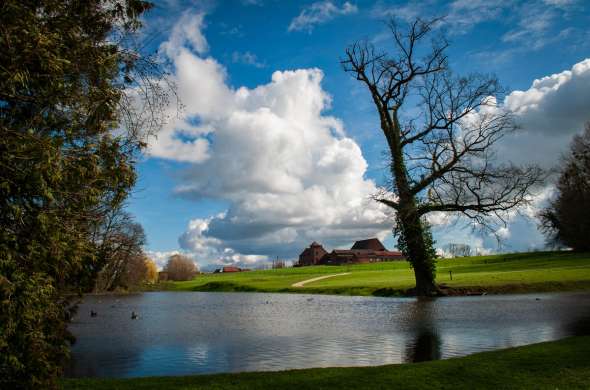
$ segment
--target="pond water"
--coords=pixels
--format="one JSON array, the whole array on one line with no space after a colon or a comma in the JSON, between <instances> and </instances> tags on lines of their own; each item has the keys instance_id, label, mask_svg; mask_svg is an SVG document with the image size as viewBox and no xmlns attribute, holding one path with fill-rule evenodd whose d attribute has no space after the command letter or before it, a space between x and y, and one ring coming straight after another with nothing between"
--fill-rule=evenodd
<instances>
[{"instance_id":1,"label":"pond water","mask_svg":"<svg viewBox=\"0 0 590 390\"><path fill-rule=\"evenodd\" d=\"M121 296L87 296L70 328L78 340L72 349L73 359L66 376L122 377L272 370L336 366L360 366L442 359L476 352L558 339L572 335L590 334L590 293L516 295L442 298L434 299L358 297L286 294L178 292L158 292ZM139 318L131 320L132 311L139 313ZM91 309L98 314L94 317L89 316Z\"/></svg>"}]
</instances>

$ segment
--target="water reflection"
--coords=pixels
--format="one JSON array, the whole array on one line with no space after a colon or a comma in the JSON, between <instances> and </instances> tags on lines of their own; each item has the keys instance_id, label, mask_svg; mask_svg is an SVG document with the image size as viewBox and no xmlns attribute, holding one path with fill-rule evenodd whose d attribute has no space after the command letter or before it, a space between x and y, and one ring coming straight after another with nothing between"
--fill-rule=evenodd
<instances>
[{"instance_id":1,"label":"water reflection","mask_svg":"<svg viewBox=\"0 0 590 390\"><path fill-rule=\"evenodd\" d=\"M78 340L73 349L73 362L67 371L68 376L126 377L156 375L183 375L201 373L272 370L315 367L373 365L441 359L482 351L562 338L570 335L590 334L590 294L556 294L446 298L433 300L324 296L295 295L287 294L213 293L147 293L138 295L103 297L87 297L71 327ZM132 310L141 314L137 320L130 320ZM90 318L90 309L99 314Z\"/></svg>"},{"instance_id":2,"label":"water reflection","mask_svg":"<svg viewBox=\"0 0 590 390\"><path fill-rule=\"evenodd\" d=\"M436 304L435 299L429 298L425 298L417 300L411 304L409 309L413 314L415 331L408 343L406 347L406 351L405 362L420 362L433 360L437 360L441 358L441 339L437 332L437 327L434 321L434 313Z\"/></svg>"},{"instance_id":3,"label":"water reflection","mask_svg":"<svg viewBox=\"0 0 590 390\"><path fill-rule=\"evenodd\" d=\"M590 336L590 311L587 311L579 317L570 322L565 325L564 333L569 334L580 336Z\"/></svg>"}]
</instances>

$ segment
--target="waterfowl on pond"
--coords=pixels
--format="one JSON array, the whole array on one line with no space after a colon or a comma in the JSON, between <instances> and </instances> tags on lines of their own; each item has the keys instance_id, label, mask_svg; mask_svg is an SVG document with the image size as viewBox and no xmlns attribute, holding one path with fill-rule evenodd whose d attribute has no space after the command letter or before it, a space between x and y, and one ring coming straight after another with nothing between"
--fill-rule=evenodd
<instances>
[{"instance_id":1,"label":"waterfowl on pond","mask_svg":"<svg viewBox=\"0 0 590 390\"><path fill-rule=\"evenodd\" d=\"M97 316L97 312L93 310L90 311L90 315L91 317L95 317Z\"/></svg>"},{"instance_id":2,"label":"waterfowl on pond","mask_svg":"<svg viewBox=\"0 0 590 390\"><path fill-rule=\"evenodd\" d=\"M133 311L132 310L131 319L137 319L139 317L138 314Z\"/></svg>"}]
</instances>

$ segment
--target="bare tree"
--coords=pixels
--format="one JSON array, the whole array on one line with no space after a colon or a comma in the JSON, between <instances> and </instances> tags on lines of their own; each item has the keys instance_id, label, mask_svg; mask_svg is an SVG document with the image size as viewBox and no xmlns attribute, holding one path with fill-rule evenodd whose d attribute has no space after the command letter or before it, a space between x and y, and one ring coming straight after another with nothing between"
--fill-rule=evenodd
<instances>
[{"instance_id":1,"label":"bare tree","mask_svg":"<svg viewBox=\"0 0 590 390\"><path fill-rule=\"evenodd\" d=\"M285 260L279 260L277 256L277 259L272 261L272 269L279 269L286 268L286 264Z\"/></svg>"},{"instance_id":2,"label":"bare tree","mask_svg":"<svg viewBox=\"0 0 590 390\"><path fill-rule=\"evenodd\" d=\"M126 264L124 273L121 279L121 286L127 289L135 288L143 283L147 282L148 274L148 269L147 262L148 258L142 254L141 255L133 256L129 258Z\"/></svg>"},{"instance_id":3,"label":"bare tree","mask_svg":"<svg viewBox=\"0 0 590 390\"><path fill-rule=\"evenodd\" d=\"M121 208L114 208L106 212L104 220L96 228L93 235L93 241L97 247L98 263L102 265L96 281L95 289L99 291L109 291L119 287L129 287L129 283L135 283L136 279L145 277L144 255L142 248L146 241L145 233L141 225L135 222L132 216Z\"/></svg>"},{"instance_id":4,"label":"bare tree","mask_svg":"<svg viewBox=\"0 0 590 390\"><path fill-rule=\"evenodd\" d=\"M455 76L448 68L446 50L449 44L442 35L431 40L429 48L423 46L439 19L425 21L418 19L403 29L393 20L389 24L394 49L391 55L377 50L368 42L358 42L348 47L341 65L367 87L379 116L381 129L386 139L390 156L391 186L375 196L376 200L394 209L397 217L396 231L399 235L399 245L412 264L415 274L417 295L437 295L439 291L435 284L435 255L429 230L423 217L430 212L448 212L462 214L478 225L485 226L494 218L502 220L505 212L528 201L531 189L541 180L541 170L534 166L522 167L496 163L493 147L503 136L517 129L512 114L495 104L503 92L496 77L477 74L461 77ZM418 56L426 50L426 55Z\"/></svg>"},{"instance_id":5,"label":"bare tree","mask_svg":"<svg viewBox=\"0 0 590 390\"><path fill-rule=\"evenodd\" d=\"M168 279L178 281L189 280L193 278L196 274L198 270L193 260L186 256L179 254L170 256L164 269L168 274Z\"/></svg>"},{"instance_id":6,"label":"bare tree","mask_svg":"<svg viewBox=\"0 0 590 390\"><path fill-rule=\"evenodd\" d=\"M466 244L455 243L451 243L447 245L447 250L449 254L453 257L464 257L471 256L472 251L470 246Z\"/></svg>"}]
</instances>

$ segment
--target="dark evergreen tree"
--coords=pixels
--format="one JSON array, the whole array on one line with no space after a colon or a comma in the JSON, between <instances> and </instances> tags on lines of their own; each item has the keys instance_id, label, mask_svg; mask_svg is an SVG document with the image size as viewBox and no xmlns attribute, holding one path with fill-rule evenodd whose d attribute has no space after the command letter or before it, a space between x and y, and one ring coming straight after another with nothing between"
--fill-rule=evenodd
<instances>
[{"instance_id":1,"label":"dark evergreen tree","mask_svg":"<svg viewBox=\"0 0 590 390\"><path fill-rule=\"evenodd\" d=\"M590 251L590 123L587 123L583 133L574 137L569 154L563 160L560 175L556 187L556 195L548 207L540 213L541 229L545 233L549 243L555 246L570 247L577 251Z\"/></svg>"},{"instance_id":2,"label":"dark evergreen tree","mask_svg":"<svg viewBox=\"0 0 590 390\"><path fill-rule=\"evenodd\" d=\"M92 288L97 273L101 267L92 233L108 211L121 205L135 181L134 156L144 145L142 122L133 122L135 109L125 95L129 88L149 94L154 91L137 77L143 70L141 56L124 45L124 39L140 27L139 16L152 6L140 0L8 0L0 2L0 163L0 389L55 388L69 350L67 324L72 313L71 296Z\"/></svg>"}]
</instances>

